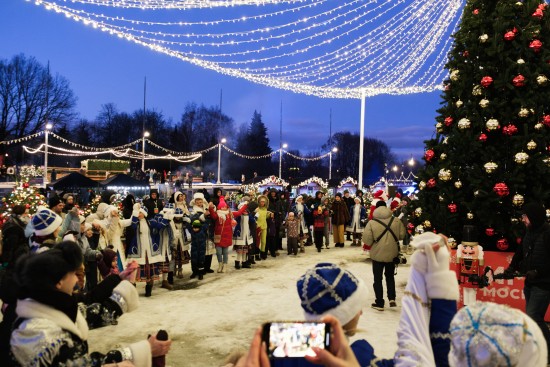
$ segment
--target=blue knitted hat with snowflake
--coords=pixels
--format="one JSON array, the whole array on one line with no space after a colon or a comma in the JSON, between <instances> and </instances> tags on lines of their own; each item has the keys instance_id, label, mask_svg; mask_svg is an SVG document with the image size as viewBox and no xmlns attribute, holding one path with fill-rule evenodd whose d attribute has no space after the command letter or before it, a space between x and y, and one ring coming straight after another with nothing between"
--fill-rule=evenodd
<instances>
[{"instance_id":1,"label":"blue knitted hat with snowflake","mask_svg":"<svg viewBox=\"0 0 550 367\"><path fill-rule=\"evenodd\" d=\"M180 208L176 208L175 210L174 217L178 218L182 218L184 214L183 210Z\"/></svg>"},{"instance_id":2,"label":"blue knitted hat with snowflake","mask_svg":"<svg viewBox=\"0 0 550 367\"><path fill-rule=\"evenodd\" d=\"M32 224L34 231L35 235L40 236L46 236L53 233L56 229L60 227L63 221L61 217L51 210L44 208L35 213L32 219Z\"/></svg>"},{"instance_id":3,"label":"blue knitted hat with snowflake","mask_svg":"<svg viewBox=\"0 0 550 367\"><path fill-rule=\"evenodd\" d=\"M306 320L316 320L328 314L335 317L344 325L351 321L367 303L368 291L363 281L355 276L350 272L334 264L328 263L319 263L313 269L309 269L297 282L297 288Z\"/></svg>"}]
</instances>

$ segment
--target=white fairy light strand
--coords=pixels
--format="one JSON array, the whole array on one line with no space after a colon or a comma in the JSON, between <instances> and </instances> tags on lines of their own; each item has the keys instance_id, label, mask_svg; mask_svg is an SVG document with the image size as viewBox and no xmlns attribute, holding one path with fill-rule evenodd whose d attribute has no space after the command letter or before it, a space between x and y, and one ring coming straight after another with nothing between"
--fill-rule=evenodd
<instances>
[{"instance_id":1,"label":"white fairy light strand","mask_svg":"<svg viewBox=\"0 0 550 367\"><path fill-rule=\"evenodd\" d=\"M9 145L18 143L32 139L40 136L44 134L44 131L40 131L40 132L23 137L11 140L1 141L0 140L0 144Z\"/></svg>"},{"instance_id":2,"label":"white fairy light strand","mask_svg":"<svg viewBox=\"0 0 550 367\"><path fill-rule=\"evenodd\" d=\"M171 150L163 147L155 143L149 139L144 139L148 142L147 143L157 148L166 152L172 154L179 156L193 156L199 154L203 154L207 153L212 150L218 148L218 144L216 144L208 148L195 152L180 152Z\"/></svg>"},{"instance_id":3,"label":"white fairy light strand","mask_svg":"<svg viewBox=\"0 0 550 367\"><path fill-rule=\"evenodd\" d=\"M269 158L273 156L278 153L278 150L272 152L268 154L256 156L245 155L237 152L231 149L225 145L224 144L220 144L222 148L223 148L227 151L241 158L252 159L264 159Z\"/></svg>"},{"instance_id":4,"label":"white fairy light strand","mask_svg":"<svg viewBox=\"0 0 550 367\"><path fill-rule=\"evenodd\" d=\"M333 152L329 152L320 156L314 157L301 157L293 154L287 151L283 150L281 151L295 159L306 161L317 161L330 156L332 153Z\"/></svg>"},{"instance_id":5,"label":"white fairy light strand","mask_svg":"<svg viewBox=\"0 0 550 367\"><path fill-rule=\"evenodd\" d=\"M36 4L63 14L67 17L150 49L223 74L246 79L253 82L299 93L330 98L360 98L363 93L368 97L380 94L405 94L431 91L441 89L446 73L444 69L445 57L452 46L448 36L456 30L463 4L462 0L439 1L435 0L394 0L331 2L325 0L273 1L123 1L84 0L67 2L63 0L40 1ZM106 7L106 12L97 11L98 6ZM183 17L193 8L193 16ZM239 11L239 17L231 16ZM201 19L193 23L192 18Z\"/></svg>"},{"instance_id":6,"label":"white fairy light strand","mask_svg":"<svg viewBox=\"0 0 550 367\"><path fill-rule=\"evenodd\" d=\"M302 187L310 185L311 183L315 183L319 185L321 187L325 189L329 188L328 187L328 183L319 177L314 176L309 179L302 182L297 185L298 187Z\"/></svg>"},{"instance_id":7,"label":"white fairy light strand","mask_svg":"<svg viewBox=\"0 0 550 367\"><path fill-rule=\"evenodd\" d=\"M102 148L86 146L78 143L73 142L62 137L52 132L49 132L49 135L63 142L72 146L78 147L82 149L85 149L93 151L106 151L124 149L133 146L142 142L142 139L137 139L132 142L122 145L114 147Z\"/></svg>"}]
</instances>

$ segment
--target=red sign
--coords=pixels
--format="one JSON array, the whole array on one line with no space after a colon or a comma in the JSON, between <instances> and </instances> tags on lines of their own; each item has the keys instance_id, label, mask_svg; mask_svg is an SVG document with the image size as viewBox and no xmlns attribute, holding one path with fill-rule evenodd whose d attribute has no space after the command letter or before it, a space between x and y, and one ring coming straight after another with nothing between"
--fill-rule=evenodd
<instances>
[{"instance_id":1,"label":"red sign","mask_svg":"<svg viewBox=\"0 0 550 367\"><path fill-rule=\"evenodd\" d=\"M476 301L487 301L501 304L505 304L521 310L525 313L525 298L523 292L524 282L524 278L516 278L508 280L494 280L489 276L490 285L488 287L477 289ZM489 265L493 270L495 275L503 272L507 269L513 257L514 253L510 252L500 252L484 251L484 268ZM456 264L456 250L452 250L451 259L451 270L455 270ZM460 293L460 298L458 304L459 308L463 306L463 287L459 285ZM550 321L550 308L545 315L545 321Z\"/></svg>"}]
</instances>

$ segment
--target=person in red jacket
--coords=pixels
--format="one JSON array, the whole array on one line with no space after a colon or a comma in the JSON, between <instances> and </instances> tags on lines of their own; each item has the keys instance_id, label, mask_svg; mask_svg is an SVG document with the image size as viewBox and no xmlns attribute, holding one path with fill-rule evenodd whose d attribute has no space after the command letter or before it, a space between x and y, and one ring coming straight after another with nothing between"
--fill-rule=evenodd
<instances>
[{"instance_id":1,"label":"person in red jacket","mask_svg":"<svg viewBox=\"0 0 550 367\"><path fill-rule=\"evenodd\" d=\"M320 252L323 246L323 242L325 225L325 218L329 217L329 209L321 205L314 209L313 213L314 221L314 242L318 252Z\"/></svg>"},{"instance_id":2,"label":"person in red jacket","mask_svg":"<svg viewBox=\"0 0 550 367\"><path fill-rule=\"evenodd\" d=\"M233 227L237 222L233 223L235 218L243 214L247 208L247 204L243 205L238 211L230 211L224 198L220 197L217 211L212 201L209 205L209 210L211 217L215 222L214 233L214 241L216 248L216 253L218 261L218 273L222 273L226 271L228 260L228 248L232 245L233 239Z\"/></svg>"}]
</instances>

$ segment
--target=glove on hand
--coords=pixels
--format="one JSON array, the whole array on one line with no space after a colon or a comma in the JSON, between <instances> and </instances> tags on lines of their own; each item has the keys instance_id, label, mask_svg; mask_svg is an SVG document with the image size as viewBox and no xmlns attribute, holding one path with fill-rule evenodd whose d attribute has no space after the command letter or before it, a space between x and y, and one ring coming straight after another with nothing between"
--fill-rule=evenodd
<instances>
[{"instance_id":1,"label":"glove on hand","mask_svg":"<svg viewBox=\"0 0 550 367\"><path fill-rule=\"evenodd\" d=\"M458 300L459 296L459 290L458 283L456 279L456 275L453 271L449 270L449 264L450 254L446 245L444 246L440 246L436 252L432 246L425 246L424 251L427 261L427 272L425 276L428 297L431 299L435 299Z\"/></svg>"},{"instance_id":2,"label":"glove on hand","mask_svg":"<svg viewBox=\"0 0 550 367\"><path fill-rule=\"evenodd\" d=\"M139 211L141 209L141 205L139 203L135 203L133 206L133 210Z\"/></svg>"}]
</instances>

